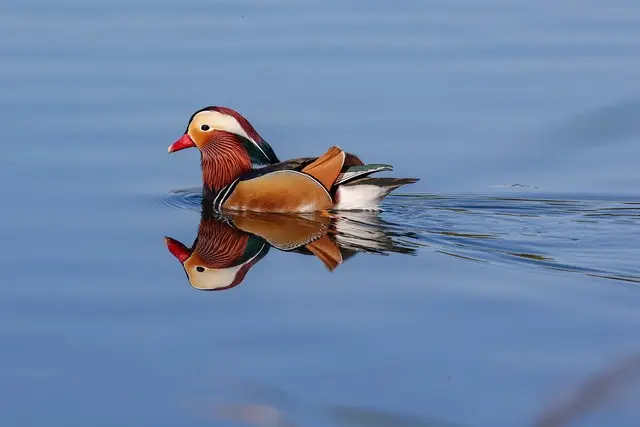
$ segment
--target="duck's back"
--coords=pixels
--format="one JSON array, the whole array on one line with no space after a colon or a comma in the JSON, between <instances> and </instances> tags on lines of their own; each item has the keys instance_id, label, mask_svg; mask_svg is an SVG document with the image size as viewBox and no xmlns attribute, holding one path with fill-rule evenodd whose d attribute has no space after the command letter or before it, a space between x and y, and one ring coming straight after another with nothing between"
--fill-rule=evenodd
<instances>
[{"instance_id":1,"label":"duck's back","mask_svg":"<svg viewBox=\"0 0 640 427\"><path fill-rule=\"evenodd\" d=\"M414 179L368 178L373 173L393 169L390 165L375 164L366 166L359 158L336 147L331 147L326 153L317 158L306 158L294 159L253 170L237 179L218 193L214 199L214 208L242 211L275 212L310 212L334 209L375 209L381 200L395 188L415 181Z\"/></svg>"}]
</instances>

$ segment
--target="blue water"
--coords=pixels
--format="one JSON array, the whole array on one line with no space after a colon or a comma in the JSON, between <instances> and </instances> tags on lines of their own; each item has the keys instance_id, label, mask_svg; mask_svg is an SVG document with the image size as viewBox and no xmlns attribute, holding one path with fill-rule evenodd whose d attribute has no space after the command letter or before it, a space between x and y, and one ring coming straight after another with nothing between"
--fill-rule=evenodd
<instances>
[{"instance_id":1,"label":"blue water","mask_svg":"<svg viewBox=\"0 0 640 427\"><path fill-rule=\"evenodd\" d=\"M276 411L304 426L554 426L537 422L566 396L580 395L581 384L640 352L640 262L640 94L637 71L640 67L640 3L631 0L567 2L473 1L164 1L104 2L9 0L0 6L0 99L3 148L0 171L3 192L0 269L0 424L10 426L235 426L217 407L227 404L270 405L255 415L264 423ZM387 200L382 213L361 223L368 236L387 236L400 251L356 254L331 272L315 257L273 249L250 269L241 285L223 292L203 292L191 287L180 265L165 248L164 235L192 245L201 221L198 194L188 190L201 184L196 150L167 155L166 147L181 135L191 113L204 105L227 105L246 116L282 159L318 155L336 144L368 161L394 164L393 176L422 178ZM574 426L637 426L640 419L638 382L629 373L610 398L577 411Z\"/></svg>"}]
</instances>

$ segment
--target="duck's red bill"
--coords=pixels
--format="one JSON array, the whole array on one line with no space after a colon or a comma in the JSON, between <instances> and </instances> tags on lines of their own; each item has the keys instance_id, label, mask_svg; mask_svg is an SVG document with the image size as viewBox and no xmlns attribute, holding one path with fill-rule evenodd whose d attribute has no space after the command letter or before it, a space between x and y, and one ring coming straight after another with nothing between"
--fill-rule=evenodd
<instances>
[{"instance_id":1,"label":"duck's red bill","mask_svg":"<svg viewBox=\"0 0 640 427\"><path fill-rule=\"evenodd\" d=\"M184 134L181 138L171 145L169 146L168 151L170 153L188 148L195 147L197 147L192 139L188 134Z\"/></svg>"},{"instance_id":2,"label":"duck's red bill","mask_svg":"<svg viewBox=\"0 0 640 427\"><path fill-rule=\"evenodd\" d=\"M169 237L165 237L165 243L167 247L171 254L175 256L182 264L191 256L189 249L185 245L178 241Z\"/></svg>"}]
</instances>

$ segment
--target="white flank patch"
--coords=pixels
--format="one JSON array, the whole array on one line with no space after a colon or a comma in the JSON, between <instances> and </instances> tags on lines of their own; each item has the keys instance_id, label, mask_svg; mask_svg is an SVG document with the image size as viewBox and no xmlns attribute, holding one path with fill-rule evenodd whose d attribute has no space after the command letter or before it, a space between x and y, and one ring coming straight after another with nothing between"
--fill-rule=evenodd
<instances>
[{"instance_id":1,"label":"white flank patch","mask_svg":"<svg viewBox=\"0 0 640 427\"><path fill-rule=\"evenodd\" d=\"M393 188L362 184L364 185L355 185L339 186L336 192L338 203L333 209L340 210L380 210L379 205L381 200L388 195Z\"/></svg>"}]
</instances>

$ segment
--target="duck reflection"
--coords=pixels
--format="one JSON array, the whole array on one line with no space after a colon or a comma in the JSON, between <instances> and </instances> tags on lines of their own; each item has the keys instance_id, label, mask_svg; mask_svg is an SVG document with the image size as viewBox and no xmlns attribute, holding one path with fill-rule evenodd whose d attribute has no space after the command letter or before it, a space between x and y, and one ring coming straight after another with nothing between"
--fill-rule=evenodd
<instances>
[{"instance_id":1,"label":"duck reflection","mask_svg":"<svg viewBox=\"0 0 640 427\"><path fill-rule=\"evenodd\" d=\"M197 236L190 248L176 239L165 237L165 243L169 251L182 265L191 286L199 290L228 290L242 283L249 270L258 262L265 257L271 248L286 252L314 256L321 261L328 270L332 271L347 260L360 252L382 254L393 253L412 254L416 249L408 244L400 244L395 238L402 234L387 228L376 212L364 212L335 215L324 213L316 213L303 215L260 213L252 212L222 213L203 207Z\"/></svg>"}]
</instances>

